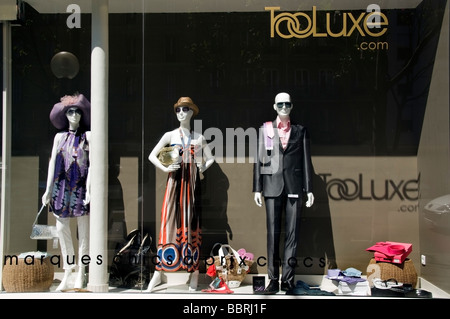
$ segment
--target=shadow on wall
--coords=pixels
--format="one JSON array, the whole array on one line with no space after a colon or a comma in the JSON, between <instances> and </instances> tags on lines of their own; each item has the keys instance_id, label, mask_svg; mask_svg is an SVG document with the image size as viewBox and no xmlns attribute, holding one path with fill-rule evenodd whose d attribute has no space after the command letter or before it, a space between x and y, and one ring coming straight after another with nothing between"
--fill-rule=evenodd
<instances>
[{"instance_id":1,"label":"shadow on wall","mask_svg":"<svg viewBox=\"0 0 450 319\"><path fill-rule=\"evenodd\" d=\"M299 267L295 270L297 274L316 274L321 275L326 274L327 269L333 269L337 268L332 227L330 210L328 196L325 183L320 176L314 173L313 183L314 203L312 207L308 208L304 207L302 213L300 224L300 228L299 241L297 253L298 258L297 262Z\"/></svg>"},{"instance_id":2,"label":"shadow on wall","mask_svg":"<svg viewBox=\"0 0 450 319\"><path fill-rule=\"evenodd\" d=\"M115 252L118 246L120 246L125 240L128 232L126 223L124 203L122 186L118 177L120 172L120 157L109 155L108 198L108 264L110 265Z\"/></svg>"},{"instance_id":3,"label":"shadow on wall","mask_svg":"<svg viewBox=\"0 0 450 319\"><path fill-rule=\"evenodd\" d=\"M227 244L233 237L232 231L228 222L227 210L228 206L228 196L229 182L228 178L217 163L215 161L208 169L203 176L201 183L201 202L199 206L202 208L202 239L201 258L202 260L211 254L211 250L215 243Z\"/></svg>"}]
</instances>

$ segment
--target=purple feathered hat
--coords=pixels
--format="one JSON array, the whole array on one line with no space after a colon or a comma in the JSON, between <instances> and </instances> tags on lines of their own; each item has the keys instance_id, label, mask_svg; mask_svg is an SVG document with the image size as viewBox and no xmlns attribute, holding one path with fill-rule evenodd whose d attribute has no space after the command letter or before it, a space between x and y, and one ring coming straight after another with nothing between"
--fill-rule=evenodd
<instances>
[{"instance_id":1,"label":"purple feathered hat","mask_svg":"<svg viewBox=\"0 0 450 319\"><path fill-rule=\"evenodd\" d=\"M63 129L68 128L69 124L68 120L66 116L66 112L69 108L74 107L78 108L82 111L82 115L81 120L86 127L86 128L90 128L90 110L91 106L89 101L85 97L83 94L77 94L73 95L67 95L61 98L59 103L56 103L53 107L50 113L50 120L54 126L58 129Z\"/></svg>"}]
</instances>

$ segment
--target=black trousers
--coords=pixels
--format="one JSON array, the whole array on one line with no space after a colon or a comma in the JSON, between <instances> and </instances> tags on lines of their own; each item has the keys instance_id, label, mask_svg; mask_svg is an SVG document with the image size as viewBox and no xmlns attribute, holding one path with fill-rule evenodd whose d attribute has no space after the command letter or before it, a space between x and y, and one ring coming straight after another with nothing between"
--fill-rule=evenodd
<instances>
[{"instance_id":1,"label":"black trousers","mask_svg":"<svg viewBox=\"0 0 450 319\"><path fill-rule=\"evenodd\" d=\"M298 240L299 226L302 204L302 198L290 198L284 193L278 197L265 197L267 233L267 267L269 279L279 280L280 270L280 265L282 269L281 281L294 284L295 268L297 261L296 253ZM283 212L285 213L285 233L283 259L280 258L280 244L282 216Z\"/></svg>"}]
</instances>

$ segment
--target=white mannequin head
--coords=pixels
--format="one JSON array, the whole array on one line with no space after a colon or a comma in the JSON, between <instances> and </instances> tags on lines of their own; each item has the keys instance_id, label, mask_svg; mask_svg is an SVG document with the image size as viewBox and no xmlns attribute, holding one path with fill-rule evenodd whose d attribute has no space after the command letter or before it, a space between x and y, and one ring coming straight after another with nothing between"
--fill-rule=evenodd
<instances>
[{"instance_id":1,"label":"white mannequin head","mask_svg":"<svg viewBox=\"0 0 450 319\"><path fill-rule=\"evenodd\" d=\"M293 103L291 102L291 98L289 94L287 93L281 92L283 93L278 93L275 98L275 102L273 106L274 110L277 111L278 115L281 117L288 117L293 107Z\"/></svg>"},{"instance_id":2,"label":"white mannequin head","mask_svg":"<svg viewBox=\"0 0 450 319\"><path fill-rule=\"evenodd\" d=\"M82 111L79 108L75 107L70 107L66 112L66 116L68 120L69 124L69 129L74 130L78 128L79 127L79 123L81 119L82 115Z\"/></svg>"},{"instance_id":3,"label":"white mannequin head","mask_svg":"<svg viewBox=\"0 0 450 319\"><path fill-rule=\"evenodd\" d=\"M184 123L189 123L194 113L192 109L187 106L180 106L175 109L175 110L178 121L183 124Z\"/></svg>"}]
</instances>

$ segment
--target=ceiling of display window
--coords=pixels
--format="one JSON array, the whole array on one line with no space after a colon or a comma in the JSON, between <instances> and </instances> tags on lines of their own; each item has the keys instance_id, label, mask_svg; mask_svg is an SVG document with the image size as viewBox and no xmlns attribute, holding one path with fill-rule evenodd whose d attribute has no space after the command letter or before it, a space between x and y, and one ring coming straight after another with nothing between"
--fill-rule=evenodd
<instances>
[{"instance_id":1,"label":"ceiling of display window","mask_svg":"<svg viewBox=\"0 0 450 319\"><path fill-rule=\"evenodd\" d=\"M318 10L348 10L364 8L371 4L375 3L384 9L407 8L415 8L422 0L382 0L378 1L370 0L329 0L325 1L315 0L239 0L135 0L131 1L115 0L109 0L109 13L137 13L141 12L158 13L193 12L251 12L264 11L266 6L279 6L284 10L289 11L310 9L312 6L316 6ZM77 4L86 13L90 13L91 9L91 0L83 0L79 1L71 0L28 0L27 3L40 13L65 13L69 4Z\"/></svg>"}]
</instances>

